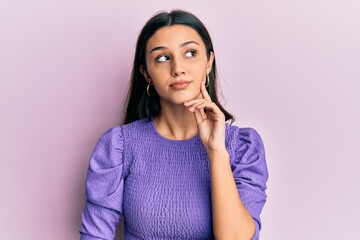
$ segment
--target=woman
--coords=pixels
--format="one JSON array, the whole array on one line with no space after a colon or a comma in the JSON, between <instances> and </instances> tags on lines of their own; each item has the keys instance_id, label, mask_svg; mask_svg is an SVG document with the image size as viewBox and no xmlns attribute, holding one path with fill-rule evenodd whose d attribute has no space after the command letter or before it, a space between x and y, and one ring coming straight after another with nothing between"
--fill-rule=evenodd
<instances>
[{"instance_id":1,"label":"woman","mask_svg":"<svg viewBox=\"0 0 360 240\"><path fill-rule=\"evenodd\" d=\"M233 122L233 117L218 102L216 90L216 68L214 51L209 34L200 20L190 13L178 10L169 13L161 12L150 19L143 28L138 39L132 73L124 125L111 128L102 135L97 144L90 160L86 185L87 202L82 216L81 239L113 239L117 223L123 216L125 223L125 239L258 239L261 225L259 216L266 199L265 189L268 176L262 140L256 131L250 128L240 128L226 124L227 121Z\"/></svg>"}]
</instances>

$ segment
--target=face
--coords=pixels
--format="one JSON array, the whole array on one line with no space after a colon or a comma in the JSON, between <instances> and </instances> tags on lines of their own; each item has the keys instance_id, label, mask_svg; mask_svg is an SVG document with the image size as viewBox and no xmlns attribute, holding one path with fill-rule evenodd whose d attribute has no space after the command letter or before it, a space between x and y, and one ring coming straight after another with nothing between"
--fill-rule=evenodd
<instances>
[{"instance_id":1,"label":"face","mask_svg":"<svg viewBox=\"0 0 360 240\"><path fill-rule=\"evenodd\" d=\"M214 56L212 52L208 59L205 45L198 33L190 27L182 25L174 25L160 28L148 41L146 48L146 61L147 69L141 67L141 71L149 83L153 83L156 91L160 97L160 103L181 104L186 101L192 100L201 97L200 88L202 82L210 72Z\"/></svg>"}]
</instances>

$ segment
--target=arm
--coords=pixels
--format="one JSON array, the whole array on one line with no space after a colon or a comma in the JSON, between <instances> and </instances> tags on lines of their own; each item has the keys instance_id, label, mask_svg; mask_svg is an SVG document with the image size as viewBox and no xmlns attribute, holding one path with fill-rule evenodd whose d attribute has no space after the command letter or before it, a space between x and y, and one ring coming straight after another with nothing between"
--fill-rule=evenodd
<instances>
[{"instance_id":1,"label":"arm","mask_svg":"<svg viewBox=\"0 0 360 240\"><path fill-rule=\"evenodd\" d=\"M223 151L209 152L208 150L208 155L210 163L211 181L212 202L213 222L213 228L216 239L242 239L247 240L251 239L255 232L256 227L253 219L241 200L235 183L230 164L229 153L224 149Z\"/></svg>"},{"instance_id":2,"label":"arm","mask_svg":"<svg viewBox=\"0 0 360 240\"><path fill-rule=\"evenodd\" d=\"M210 165L213 219L213 228L216 239L257 239L261 225L259 216L266 199L265 188L266 190L267 172L262 142L260 136L252 129L247 129L243 131L235 131L235 137L230 143L229 149L231 152L231 157L225 145L225 117L216 104L212 102L203 83L201 90L204 98L194 100L184 103L194 115L198 127L200 138L207 152Z\"/></svg>"},{"instance_id":3,"label":"arm","mask_svg":"<svg viewBox=\"0 0 360 240\"><path fill-rule=\"evenodd\" d=\"M116 227L122 215L122 209L123 187L124 183L123 174L123 161L122 157L123 147L123 137L120 127L115 127L104 133L98 142L91 157L86 180L86 204L82 214L82 223L80 231L81 236L80 240L110 240L114 239Z\"/></svg>"}]
</instances>

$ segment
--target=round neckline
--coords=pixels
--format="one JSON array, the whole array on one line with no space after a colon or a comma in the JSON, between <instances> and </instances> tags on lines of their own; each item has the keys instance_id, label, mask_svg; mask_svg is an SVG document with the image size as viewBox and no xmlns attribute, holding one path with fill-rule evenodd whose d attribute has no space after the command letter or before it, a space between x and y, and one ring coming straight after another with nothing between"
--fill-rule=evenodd
<instances>
[{"instance_id":1,"label":"round neckline","mask_svg":"<svg viewBox=\"0 0 360 240\"><path fill-rule=\"evenodd\" d=\"M197 134L194 136L188 139L180 140L176 140L167 138L160 134L156 128L155 124L154 123L153 119L154 118L150 119L150 123L151 127L155 134L159 138L166 142L171 143L175 143L180 144L187 143L195 141L199 139L199 135Z\"/></svg>"}]
</instances>

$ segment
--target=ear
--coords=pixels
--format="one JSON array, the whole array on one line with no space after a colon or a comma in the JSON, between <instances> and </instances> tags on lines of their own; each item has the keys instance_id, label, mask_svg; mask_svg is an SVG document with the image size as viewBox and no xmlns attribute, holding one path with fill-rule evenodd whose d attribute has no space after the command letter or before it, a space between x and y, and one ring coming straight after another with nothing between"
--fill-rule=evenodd
<instances>
[{"instance_id":1,"label":"ear","mask_svg":"<svg viewBox=\"0 0 360 240\"><path fill-rule=\"evenodd\" d=\"M215 57L213 52L210 52L210 54L206 67L206 72L207 76L211 71L212 69L212 65Z\"/></svg>"},{"instance_id":2,"label":"ear","mask_svg":"<svg viewBox=\"0 0 360 240\"><path fill-rule=\"evenodd\" d=\"M144 68L143 65L140 65L140 71L141 73L144 77L148 83L151 83L151 80L148 73Z\"/></svg>"}]
</instances>

